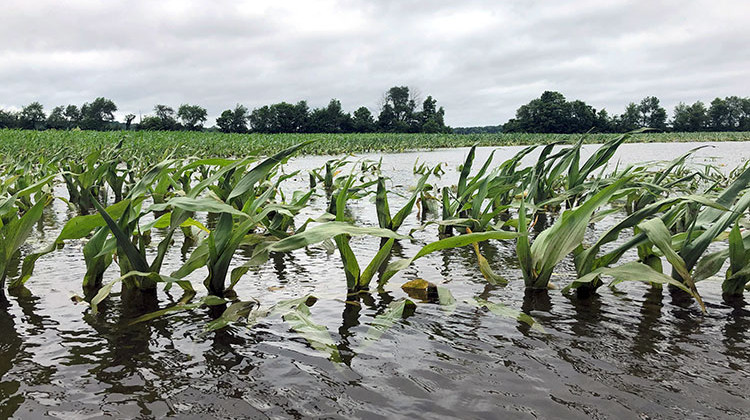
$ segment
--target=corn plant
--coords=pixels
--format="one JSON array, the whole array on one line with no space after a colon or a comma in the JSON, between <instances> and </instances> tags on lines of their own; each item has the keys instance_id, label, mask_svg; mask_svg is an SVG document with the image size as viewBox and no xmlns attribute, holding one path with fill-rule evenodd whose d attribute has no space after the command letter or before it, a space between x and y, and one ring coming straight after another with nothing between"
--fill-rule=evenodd
<instances>
[{"instance_id":1,"label":"corn plant","mask_svg":"<svg viewBox=\"0 0 750 420\"><path fill-rule=\"evenodd\" d=\"M725 296L741 296L747 286L750 282L750 235L746 234L743 236L740 227L739 221L736 221L728 237L729 246L726 249L703 256L697 265L694 275L695 281L704 280L718 273L727 260L729 258L729 267L725 274L725 278L722 283L722 291Z\"/></svg>"},{"instance_id":2,"label":"corn plant","mask_svg":"<svg viewBox=\"0 0 750 420\"><path fill-rule=\"evenodd\" d=\"M379 226L382 228L397 231L409 214L411 214L413 207L423 191L430 173L427 173L422 176L414 190L411 197L407 202L392 218L386 189L385 178L379 177L377 182L376 203L375 201Z\"/></svg>"},{"instance_id":3,"label":"corn plant","mask_svg":"<svg viewBox=\"0 0 750 420\"><path fill-rule=\"evenodd\" d=\"M11 259L18 256L20 249L30 235L34 226L40 219L45 206L51 202L51 196L47 194L42 194L37 198L36 202L24 213L19 212L16 202L18 198L16 195L8 197L0 201L0 293L3 293ZM15 282L11 286L17 286L21 283Z\"/></svg>"},{"instance_id":4,"label":"corn plant","mask_svg":"<svg viewBox=\"0 0 750 420\"><path fill-rule=\"evenodd\" d=\"M520 208L518 225L520 235L517 240L516 250L526 286L527 288L542 289L547 288L554 268L564 258L580 246L583 241L585 232L596 209L607 202L614 194L628 182L628 178L622 178L603 189L572 210L567 210L557 219L553 225L540 233L531 244L528 235L528 228L526 211L523 202Z\"/></svg>"}]
</instances>

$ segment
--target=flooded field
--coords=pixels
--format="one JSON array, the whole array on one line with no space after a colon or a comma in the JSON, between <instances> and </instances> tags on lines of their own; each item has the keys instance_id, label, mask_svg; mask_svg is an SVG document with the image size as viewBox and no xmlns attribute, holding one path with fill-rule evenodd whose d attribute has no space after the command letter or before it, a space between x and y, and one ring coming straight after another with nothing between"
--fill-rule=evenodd
<instances>
[{"instance_id":1,"label":"flooded field","mask_svg":"<svg viewBox=\"0 0 750 420\"><path fill-rule=\"evenodd\" d=\"M479 249L496 273L509 281L507 285L490 285L479 270L472 246L443 250L420 258L377 290L349 295L340 255L327 246L315 245L288 253L272 253L267 263L249 270L233 289L240 299L267 305L311 294L318 299L310 308L312 321L325 327L335 348L320 352L278 315L205 333L204 326L212 319L209 309L179 312L132 325L135 317L179 301L182 290L159 287L157 299L135 306L122 303L118 285L94 315L87 304L77 304L70 297L80 294L86 267L81 256L82 240L40 258L25 289L10 291L0 306L0 418L308 418L506 418L729 419L750 418L750 307L743 298L722 299L721 274L697 284L707 312L683 294L638 283L622 283L614 290L604 287L588 300L559 290L577 278L571 257L560 262L550 278L559 289L526 290L514 242L497 240L479 243ZM433 166L442 162L446 173L430 181L437 186L456 184L468 148L408 153L352 156L349 161L382 159L382 174L388 177L393 207L400 207L417 181L415 160ZM454 306L419 301L380 335L378 328L390 304L409 297L400 286L417 277L447 288L455 298ZM673 159L701 143L622 144L607 168ZM696 151L692 163L709 163L727 172L750 159L749 142L729 142ZM23 254L52 242L67 221L77 214L56 199L36 226ZM332 157L308 156L292 159L284 168L285 173L301 172L283 183L282 191L309 189L307 171L325 164ZM410 258L424 245L439 238L435 225L393 243L393 258ZM378 226L373 194L347 202L347 212L359 226ZM499 303L532 316L541 328L471 305L473 298ZM195 247L178 239L166 255L163 272L179 269ZM354 237L350 246L361 261L369 261L380 248L381 238ZM325 212L330 200L317 192L295 218L299 223ZM495 150L494 163L514 156L522 147L477 148L478 166ZM586 239L596 238L623 217L617 213L590 226ZM187 277L201 294L207 270L203 267ZM400 233L423 226L415 209L406 219ZM252 258L251 248L239 248L231 265L237 267ZM157 228L147 251L153 254L163 232ZM105 274L105 282L120 276L114 263ZM534 164L540 150L526 156L521 166ZM582 161L598 146L583 145ZM204 214L195 217L210 227L214 222ZM56 195L65 195L65 186L57 184ZM634 250L623 259L636 259ZM439 220L431 214L424 221Z\"/></svg>"}]
</instances>

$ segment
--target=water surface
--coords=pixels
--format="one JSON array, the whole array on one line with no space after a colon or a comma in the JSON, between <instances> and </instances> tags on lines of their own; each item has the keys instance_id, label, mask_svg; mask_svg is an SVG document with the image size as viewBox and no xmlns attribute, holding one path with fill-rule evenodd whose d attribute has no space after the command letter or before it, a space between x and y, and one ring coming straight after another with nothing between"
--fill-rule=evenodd
<instances>
[{"instance_id":1,"label":"water surface","mask_svg":"<svg viewBox=\"0 0 750 420\"><path fill-rule=\"evenodd\" d=\"M251 328L239 325L204 335L201 329L211 318L205 310L178 313L141 324L129 325L140 309L123 306L116 292L95 317L85 305L75 304L69 297L79 293L85 267L81 254L82 241L74 241L40 260L26 291L10 295L0 305L0 418L247 418L634 418L750 418L750 308L743 301L727 303L721 299L720 278L700 282L698 287L709 307L705 316L692 301L638 284L622 284L616 292L603 288L594 299L580 300L557 291L526 293L511 242L496 241L480 245L495 271L511 281L507 286L489 286L478 270L471 247L431 254L390 280L383 291L347 298L346 283L339 256L318 246L271 258L265 265L245 275L236 288L241 299L256 298L265 305L310 293L320 298L311 309L314 321L327 327L344 361L336 364L314 349L279 317L266 318ZM449 288L459 303L452 311L431 303L419 303L413 315L395 324L379 341L366 340L370 323L394 300L406 297L399 285L414 278L423 278ZM391 179L392 191L404 193L417 182L412 170L415 159L432 164L444 161L446 173L436 184L453 184L468 148L383 155L383 170ZM698 144L624 144L616 157L623 164L674 158ZM698 152L695 163L709 162L727 170L749 158L750 143L720 143ZM58 200L42 219L26 252L53 240L72 213ZM540 322L546 333L463 303L475 296L526 311ZM393 247L396 257L412 256L426 243L439 239L435 229L427 229ZM358 224L376 225L374 204L366 197L348 206ZM374 255L379 239L358 237L351 242L363 266ZM320 166L331 157L306 157L289 162L286 172ZM164 273L178 268L185 259L179 237L165 264ZM563 286L572 279L570 261L563 261L552 281ZM180 299L179 290L160 291L155 305L163 307ZM319 215L328 204L321 194L299 218ZM284 187L288 191L308 188L305 171ZM507 159L521 148L504 146L495 153L495 163ZM201 295L205 269L190 277ZM477 166L496 148L480 148L477 154ZM403 230L420 225L415 214L411 214ZM236 265L246 261L250 251L237 251ZM116 279L118 270L113 265L105 278ZM394 197L390 200L395 208L405 200ZM379 159L379 154L353 157ZM589 154L596 146L583 146ZM593 227L600 232L606 223Z\"/></svg>"}]
</instances>

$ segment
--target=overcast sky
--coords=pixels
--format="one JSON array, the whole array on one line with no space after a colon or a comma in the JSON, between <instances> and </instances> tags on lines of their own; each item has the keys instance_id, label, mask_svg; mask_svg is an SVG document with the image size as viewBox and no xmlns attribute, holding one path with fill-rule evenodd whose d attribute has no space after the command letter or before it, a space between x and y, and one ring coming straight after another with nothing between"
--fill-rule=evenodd
<instances>
[{"instance_id":1,"label":"overcast sky","mask_svg":"<svg viewBox=\"0 0 750 420\"><path fill-rule=\"evenodd\" d=\"M709 101L717 96L750 96L750 1L558 1L455 1L380 0L368 1L119 1L3 0L0 16L0 104L2 108L16 107L38 100L49 110L56 105L87 102L101 95L116 101L119 113L149 114L155 104L196 103L209 109L209 127L220 112L240 102L251 109L271 102L308 100L310 107L322 106L337 97L348 112L364 104L376 115L384 92L393 85L409 85L423 97L431 94L446 111L446 121L450 126L497 125L512 117L516 108L548 90L560 90L569 100L582 99L596 108L619 114L627 103L655 94L670 113L678 102Z\"/></svg>"}]
</instances>

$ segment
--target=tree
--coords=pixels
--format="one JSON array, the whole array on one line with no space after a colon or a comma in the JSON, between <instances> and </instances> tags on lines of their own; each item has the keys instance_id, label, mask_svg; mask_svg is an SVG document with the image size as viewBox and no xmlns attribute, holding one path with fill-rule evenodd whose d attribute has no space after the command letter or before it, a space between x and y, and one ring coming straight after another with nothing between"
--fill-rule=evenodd
<instances>
[{"instance_id":1,"label":"tree","mask_svg":"<svg viewBox=\"0 0 750 420\"><path fill-rule=\"evenodd\" d=\"M70 128L74 128L80 124L82 118L80 109L75 105L67 105L64 112L64 115L68 122Z\"/></svg>"},{"instance_id":2,"label":"tree","mask_svg":"<svg viewBox=\"0 0 750 420\"><path fill-rule=\"evenodd\" d=\"M675 107L673 112L672 129L679 132L695 132L705 130L708 124L708 119L707 110L703 102L699 101L689 106L681 102Z\"/></svg>"},{"instance_id":3,"label":"tree","mask_svg":"<svg viewBox=\"0 0 750 420\"><path fill-rule=\"evenodd\" d=\"M132 123L136 116L135 115L131 113L132 114L127 114L125 117L125 131L130 130Z\"/></svg>"},{"instance_id":4,"label":"tree","mask_svg":"<svg viewBox=\"0 0 750 420\"><path fill-rule=\"evenodd\" d=\"M552 91L545 91L541 96L518 108L516 112L516 117L513 121L509 121L508 128L504 127L504 131L516 131L542 133L567 133L574 132L573 113L571 103L567 102L565 98L561 93ZM587 131L590 126L583 131Z\"/></svg>"},{"instance_id":5,"label":"tree","mask_svg":"<svg viewBox=\"0 0 750 420\"><path fill-rule=\"evenodd\" d=\"M204 124L207 119L207 110L199 105L182 104L178 109L177 114L186 129L192 131L198 131L202 130Z\"/></svg>"},{"instance_id":6,"label":"tree","mask_svg":"<svg viewBox=\"0 0 750 420\"><path fill-rule=\"evenodd\" d=\"M307 127L309 108L306 101L301 101L294 105L284 102L279 103L271 106L271 112L273 116L272 133L285 133L306 132Z\"/></svg>"},{"instance_id":7,"label":"tree","mask_svg":"<svg viewBox=\"0 0 750 420\"><path fill-rule=\"evenodd\" d=\"M117 106L111 100L101 97L99 97L90 103L85 103L81 108L81 119L80 124L81 128L91 130L105 130L110 122L114 121L114 114L117 110Z\"/></svg>"},{"instance_id":8,"label":"tree","mask_svg":"<svg viewBox=\"0 0 750 420\"><path fill-rule=\"evenodd\" d=\"M264 133L299 133L309 131L309 108L306 101L301 101L294 105L284 102L279 103L254 109L249 118L250 123L253 131Z\"/></svg>"},{"instance_id":9,"label":"tree","mask_svg":"<svg viewBox=\"0 0 750 420\"><path fill-rule=\"evenodd\" d=\"M249 120L252 130L256 132L265 133L270 133L274 124L272 112L270 107L266 105L262 107L254 109L250 115Z\"/></svg>"},{"instance_id":10,"label":"tree","mask_svg":"<svg viewBox=\"0 0 750 420\"><path fill-rule=\"evenodd\" d=\"M378 126L381 131L398 132L412 132L419 131L420 125L418 118L415 118L416 100L410 97L409 87L405 86L394 86L387 91L384 98L384 102L378 120Z\"/></svg>"},{"instance_id":11,"label":"tree","mask_svg":"<svg viewBox=\"0 0 750 420\"><path fill-rule=\"evenodd\" d=\"M598 124L597 112L593 107L580 100L576 100L568 103L569 123L568 133L584 133L597 128Z\"/></svg>"},{"instance_id":12,"label":"tree","mask_svg":"<svg viewBox=\"0 0 750 420\"><path fill-rule=\"evenodd\" d=\"M362 106L356 110L353 114L351 123L352 125L352 131L362 133L375 131L375 122L373 117L371 113L368 108Z\"/></svg>"},{"instance_id":13,"label":"tree","mask_svg":"<svg viewBox=\"0 0 750 420\"><path fill-rule=\"evenodd\" d=\"M17 113L0 109L0 128L18 128L18 117Z\"/></svg>"},{"instance_id":14,"label":"tree","mask_svg":"<svg viewBox=\"0 0 750 420\"><path fill-rule=\"evenodd\" d=\"M597 113L596 118L596 128L598 132L607 133L615 131L613 120L609 116L608 112L604 108Z\"/></svg>"},{"instance_id":15,"label":"tree","mask_svg":"<svg viewBox=\"0 0 750 420\"><path fill-rule=\"evenodd\" d=\"M148 115L143 118L137 126L137 130L152 131L163 131L163 124L162 119L154 115Z\"/></svg>"},{"instance_id":16,"label":"tree","mask_svg":"<svg viewBox=\"0 0 750 420\"><path fill-rule=\"evenodd\" d=\"M398 123L397 119L396 114L391 104L384 104L378 117L377 123L377 127L378 131L385 132L394 132L398 131Z\"/></svg>"},{"instance_id":17,"label":"tree","mask_svg":"<svg viewBox=\"0 0 750 420\"><path fill-rule=\"evenodd\" d=\"M161 121L160 130L165 131L169 131L179 129L179 125L176 118L176 114L173 108L166 105L158 104L154 107L155 116Z\"/></svg>"},{"instance_id":18,"label":"tree","mask_svg":"<svg viewBox=\"0 0 750 420\"><path fill-rule=\"evenodd\" d=\"M428 96L423 103L422 110L419 115L421 126L419 131L427 133L445 133L450 132L450 128L446 127L444 121L444 111L443 107L437 108L437 101L430 96Z\"/></svg>"},{"instance_id":19,"label":"tree","mask_svg":"<svg viewBox=\"0 0 750 420\"><path fill-rule=\"evenodd\" d=\"M43 110L43 105L35 101L23 107L19 117L21 128L34 130L39 129L44 129L44 123L46 119L46 116Z\"/></svg>"},{"instance_id":20,"label":"tree","mask_svg":"<svg viewBox=\"0 0 750 420\"><path fill-rule=\"evenodd\" d=\"M46 125L47 128L50 129L62 130L70 128L68 120L64 116L64 106L57 106L52 110L47 118Z\"/></svg>"},{"instance_id":21,"label":"tree","mask_svg":"<svg viewBox=\"0 0 750 420\"><path fill-rule=\"evenodd\" d=\"M621 132L626 132L641 128L641 116L639 108L635 103L631 102L626 108L624 113L622 115L614 117L613 121L616 131Z\"/></svg>"},{"instance_id":22,"label":"tree","mask_svg":"<svg viewBox=\"0 0 750 420\"><path fill-rule=\"evenodd\" d=\"M667 127L666 125L667 115L666 111L659 103L659 99L653 96L643 98L638 107L639 115L640 113L639 123L641 127L647 127L661 131L665 131Z\"/></svg>"},{"instance_id":23,"label":"tree","mask_svg":"<svg viewBox=\"0 0 750 420\"><path fill-rule=\"evenodd\" d=\"M323 108L317 108L310 113L308 127L308 132L335 133L341 133L351 131L352 127L351 117L348 113L344 113L340 101L332 98L327 107Z\"/></svg>"},{"instance_id":24,"label":"tree","mask_svg":"<svg viewBox=\"0 0 750 420\"><path fill-rule=\"evenodd\" d=\"M712 129L718 131L750 130L750 98L742 98L735 96L731 96L723 99L717 98L712 101L708 112Z\"/></svg>"},{"instance_id":25,"label":"tree","mask_svg":"<svg viewBox=\"0 0 750 420\"><path fill-rule=\"evenodd\" d=\"M237 104L234 110L225 110L216 120L217 125L222 132L229 133L245 133L248 131L247 122L249 117L247 108L243 105Z\"/></svg>"}]
</instances>

